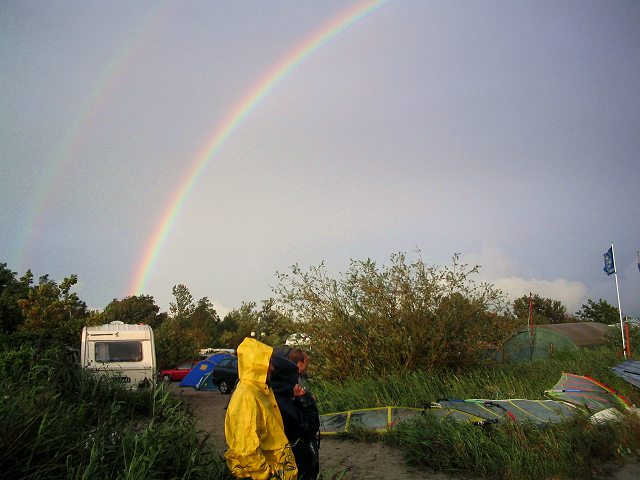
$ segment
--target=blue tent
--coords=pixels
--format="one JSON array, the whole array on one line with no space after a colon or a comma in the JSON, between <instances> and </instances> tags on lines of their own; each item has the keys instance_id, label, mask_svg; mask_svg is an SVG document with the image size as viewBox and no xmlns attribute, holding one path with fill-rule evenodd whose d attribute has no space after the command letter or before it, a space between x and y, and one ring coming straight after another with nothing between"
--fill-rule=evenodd
<instances>
[{"instance_id":1,"label":"blue tent","mask_svg":"<svg viewBox=\"0 0 640 480\"><path fill-rule=\"evenodd\" d=\"M212 370L217 363L224 358L231 356L229 353L216 353L196 364L187 375L179 384L180 387L196 387L199 383L204 375L212 371Z\"/></svg>"}]
</instances>

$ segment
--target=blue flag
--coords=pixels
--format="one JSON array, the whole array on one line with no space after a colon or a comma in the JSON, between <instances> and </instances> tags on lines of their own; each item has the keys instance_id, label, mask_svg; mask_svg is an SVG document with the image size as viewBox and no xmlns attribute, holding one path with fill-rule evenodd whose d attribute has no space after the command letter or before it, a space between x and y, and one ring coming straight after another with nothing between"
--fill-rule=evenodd
<instances>
[{"instance_id":1,"label":"blue flag","mask_svg":"<svg viewBox=\"0 0 640 480\"><path fill-rule=\"evenodd\" d=\"M613 256L613 247L610 247L607 252L604 253L604 266L603 271L608 275L615 273L615 268Z\"/></svg>"}]
</instances>

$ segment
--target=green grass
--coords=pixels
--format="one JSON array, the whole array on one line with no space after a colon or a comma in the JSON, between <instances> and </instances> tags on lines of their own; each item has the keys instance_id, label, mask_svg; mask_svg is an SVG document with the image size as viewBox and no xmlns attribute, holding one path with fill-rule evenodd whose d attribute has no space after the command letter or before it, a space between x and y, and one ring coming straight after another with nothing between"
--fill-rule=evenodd
<instances>
[{"instance_id":1,"label":"green grass","mask_svg":"<svg viewBox=\"0 0 640 480\"><path fill-rule=\"evenodd\" d=\"M184 405L162 388L131 391L116 383L89 375L70 361L64 349L56 348L43 351L25 346L0 353L0 370L6 373L0 381L0 460L4 479L147 479L160 478L229 479L224 462L217 453L211 441L198 435L193 418L187 414Z\"/></svg>"},{"instance_id":2,"label":"green grass","mask_svg":"<svg viewBox=\"0 0 640 480\"><path fill-rule=\"evenodd\" d=\"M421 407L439 399L458 399L479 398L492 399L515 398L544 399L544 390L552 388L560 378L562 372L592 376L630 399L633 403L640 404L640 391L611 372L610 368L621 361L612 350L583 350L558 354L551 358L524 363L499 364L480 367L461 372L451 371L415 371L378 378L365 378L339 383L318 379L312 379L312 389L318 397L321 414L359 408L365 408L391 405L413 407Z\"/></svg>"},{"instance_id":3,"label":"green grass","mask_svg":"<svg viewBox=\"0 0 640 480\"><path fill-rule=\"evenodd\" d=\"M39 349L23 346L0 351L0 437L0 461L5 479L209 479L230 479L226 466L209 438L196 430L195 423L180 400L163 388L130 391L115 383L89 375L72 362L64 348ZM619 423L592 425L585 416L539 429L529 424L507 423L480 427L448 420L439 420L427 414L402 424L389 434L381 436L356 426L349 437L361 442L384 441L402 450L408 464L418 468L490 478L588 478L640 451L640 418L628 415ZM404 374L339 383L315 379L311 385L323 413L359 408L392 405L420 407L442 398L522 398L541 399L565 372L591 376L615 389L635 403L640 403L640 395L637 389L611 373L610 368L621 361L611 350L573 352L530 363L494 365L465 371L408 372ZM344 471L323 471L321 480L348 480L349 474Z\"/></svg>"},{"instance_id":4,"label":"green grass","mask_svg":"<svg viewBox=\"0 0 640 480\"><path fill-rule=\"evenodd\" d=\"M629 456L640 454L640 417L626 414L621 422L593 425L586 416L540 428L524 423L504 423L481 427L452 420L440 420L428 414L413 421L401 424L392 432L381 437L357 428L346 436L359 441L373 441L380 439L402 450L408 464L425 469L489 478L523 479L528 478L586 478L605 473L606 469ZM610 368L622 360L609 350L584 350L558 354L551 358L525 363L484 366L461 372L451 371L418 371L388 376L382 379L368 378L342 383L334 383L317 379L311 385L318 398L321 413L391 405L420 407L441 399L483 398L488 399L518 398L545 399L544 391L553 387L563 372L590 376L606 384L636 404L640 403L640 391L611 372Z\"/></svg>"}]
</instances>

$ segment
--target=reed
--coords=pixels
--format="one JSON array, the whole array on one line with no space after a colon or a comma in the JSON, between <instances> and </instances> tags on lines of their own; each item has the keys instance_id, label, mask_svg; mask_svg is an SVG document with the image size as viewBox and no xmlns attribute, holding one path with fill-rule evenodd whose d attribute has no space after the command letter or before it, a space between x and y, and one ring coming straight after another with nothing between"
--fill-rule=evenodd
<instances>
[{"instance_id":1,"label":"reed","mask_svg":"<svg viewBox=\"0 0 640 480\"><path fill-rule=\"evenodd\" d=\"M196 432L195 423L183 404L163 388L132 391L106 378L91 376L73 363L65 348L51 348L44 351L28 346L0 351L0 368L6 373L0 381L0 460L3 467L3 479L141 479L157 478L230 479L225 465L210 440Z\"/></svg>"}]
</instances>

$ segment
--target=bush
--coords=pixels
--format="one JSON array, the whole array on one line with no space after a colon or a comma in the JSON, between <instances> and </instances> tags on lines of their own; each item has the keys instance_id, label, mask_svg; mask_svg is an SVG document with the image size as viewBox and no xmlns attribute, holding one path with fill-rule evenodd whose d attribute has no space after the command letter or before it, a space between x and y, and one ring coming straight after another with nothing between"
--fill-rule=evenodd
<instances>
[{"instance_id":1,"label":"bush","mask_svg":"<svg viewBox=\"0 0 640 480\"><path fill-rule=\"evenodd\" d=\"M460 264L454 255L452 267L428 266L420 259L409 265L404 254L392 255L390 267L378 268L372 260L352 261L350 269L337 280L329 278L323 265L304 272L297 266L293 266L291 275L281 274L278 292L291 317L298 320L300 329L310 336L315 372L332 379L358 378L367 375L381 375L409 370L449 366L464 367L480 361L488 345L495 344L508 335L513 327L513 318L508 313L508 303L501 293L488 284L476 284L472 278L479 268Z\"/></svg>"}]
</instances>

